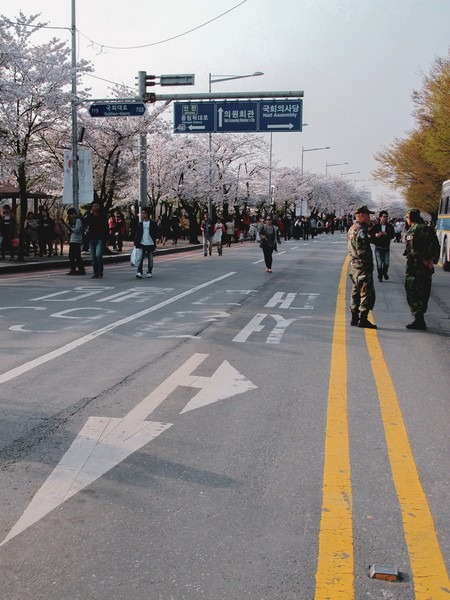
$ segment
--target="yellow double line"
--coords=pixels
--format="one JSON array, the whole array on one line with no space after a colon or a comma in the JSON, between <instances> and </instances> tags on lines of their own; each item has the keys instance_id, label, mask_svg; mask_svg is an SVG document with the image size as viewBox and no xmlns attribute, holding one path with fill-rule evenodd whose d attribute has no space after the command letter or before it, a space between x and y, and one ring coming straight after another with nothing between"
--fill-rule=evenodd
<instances>
[{"instance_id":1,"label":"yellow double line","mask_svg":"<svg viewBox=\"0 0 450 600\"><path fill-rule=\"evenodd\" d=\"M350 449L347 408L346 295L348 259L344 262L338 290L332 348L325 445L322 512L319 536L319 551L316 578L315 600L354 600L354 565ZM410 558L416 600L450 600L450 583L426 495L422 487L393 383L380 346L376 330L365 330L367 346L379 397L388 453L402 516L406 542Z\"/></svg>"}]
</instances>

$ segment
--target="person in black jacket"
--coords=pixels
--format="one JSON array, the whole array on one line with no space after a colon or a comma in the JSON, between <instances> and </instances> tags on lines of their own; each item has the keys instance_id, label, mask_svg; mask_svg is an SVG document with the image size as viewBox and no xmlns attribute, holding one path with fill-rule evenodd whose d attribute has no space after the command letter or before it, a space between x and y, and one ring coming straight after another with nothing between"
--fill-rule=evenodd
<instances>
[{"instance_id":1,"label":"person in black jacket","mask_svg":"<svg viewBox=\"0 0 450 600\"><path fill-rule=\"evenodd\" d=\"M91 210L84 219L85 233L89 246L94 273L91 278L103 278L103 254L109 234L107 215L101 209L100 203L94 200L91 206Z\"/></svg>"},{"instance_id":2,"label":"person in black jacket","mask_svg":"<svg viewBox=\"0 0 450 600\"><path fill-rule=\"evenodd\" d=\"M158 227L156 222L150 219L150 212L148 208L142 208L141 213L142 219L138 225L134 243L135 247L142 250L136 265L137 269L136 278L141 279L143 274L143 267L145 255L148 259L148 263L147 278L151 278L153 269L153 254L156 247L156 241L158 238Z\"/></svg>"},{"instance_id":3,"label":"person in black jacket","mask_svg":"<svg viewBox=\"0 0 450 600\"><path fill-rule=\"evenodd\" d=\"M390 254L390 242L395 236L394 227L388 221L388 213L386 210L382 210L379 214L379 221L369 229L370 240L375 246L375 256L377 265L378 281L382 282L384 277L385 281L389 279L388 273Z\"/></svg>"}]
</instances>

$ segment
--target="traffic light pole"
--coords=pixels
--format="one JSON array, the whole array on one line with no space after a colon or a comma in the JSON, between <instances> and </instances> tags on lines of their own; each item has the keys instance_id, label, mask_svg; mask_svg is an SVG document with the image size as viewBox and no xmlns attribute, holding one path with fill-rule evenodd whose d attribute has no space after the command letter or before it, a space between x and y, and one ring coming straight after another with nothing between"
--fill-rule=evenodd
<instances>
[{"instance_id":1,"label":"traffic light pole","mask_svg":"<svg viewBox=\"0 0 450 600\"><path fill-rule=\"evenodd\" d=\"M139 164L140 168L139 171L140 175L139 182L139 220L141 217L141 210L147 203L147 184L148 186L147 177L147 137L146 133L140 135L139 142ZM138 71L138 94L140 98L144 98L146 93L146 71ZM154 218L157 215L153 215Z\"/></svg>"}]
</instances>

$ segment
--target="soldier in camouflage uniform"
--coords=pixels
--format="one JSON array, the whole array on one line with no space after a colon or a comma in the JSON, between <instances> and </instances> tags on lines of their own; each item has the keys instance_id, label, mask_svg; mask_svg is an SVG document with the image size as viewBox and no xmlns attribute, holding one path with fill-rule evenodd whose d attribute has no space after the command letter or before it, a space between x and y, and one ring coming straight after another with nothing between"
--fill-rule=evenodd
<instances>
[{"instance_id":1,"label":"soldier in camouflage uniform","mask_svg":"<svg viewBox=\"0 0 450 600\"><path fill-rule=\"evenodd\" d=\"M408 304L414 317L414 321L405 326L409 329L426 330L424 315L427 310L434 270L434 265L439 261L440 249L439 242L434 230L425 224L418 209L410 209L405 216L406 221L409 227L405 237L406 245L406 266L405 287Z\"/></svg>"},{"instance_id":2,"label":"soldier in camouflage uniform","mask_svg":"<svg viewBox=\"0 0 450 600\"><path fill-rule=\"evenodd\" d=\"M373 278L374 265L368 230L370 219L370 214L375 214L364 205L357 208L355 212L355 222L348 231L348 248L351 266L350 273L350 277L352 281L352 286L350 308L352 314L351 325L365 328L376 329L377 327L368 320L368 312L373 309L375 302L375 292Z\"/></svg>"}]
</instances>

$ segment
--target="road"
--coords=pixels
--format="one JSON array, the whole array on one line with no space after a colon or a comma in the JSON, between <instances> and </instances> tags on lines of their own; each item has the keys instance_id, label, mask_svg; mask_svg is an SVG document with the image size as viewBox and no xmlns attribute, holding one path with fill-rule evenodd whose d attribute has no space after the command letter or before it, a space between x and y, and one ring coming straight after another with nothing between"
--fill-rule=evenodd
<instances>
[{"instance_id":1,"label":"road","mask_svg":"<svg viewBox=\"0 0 450 600\"><path fill-rule=\"evenodd\" d=\"M236 244L219 256L204 257L199 250L158 257L152 279L137 280L129 264L106 265L103 280L65 276L65 270L3 275L0 279L1 366L0 381L0 572L2 600L212 600L437 599L450 597L447 569L450 561L449 461L449 396L450 276L438 268L434 277L425 333L404 328L411 319L403 291L403 245L392 245L390 281L376 284L375 331L349 327L346 236L338 233L306 242L292 240L280 246L271 275L265 272L261 251L255 243ZM371 564L401 573L397 582L368 577Z\"/></svg>"}]
</instances>

